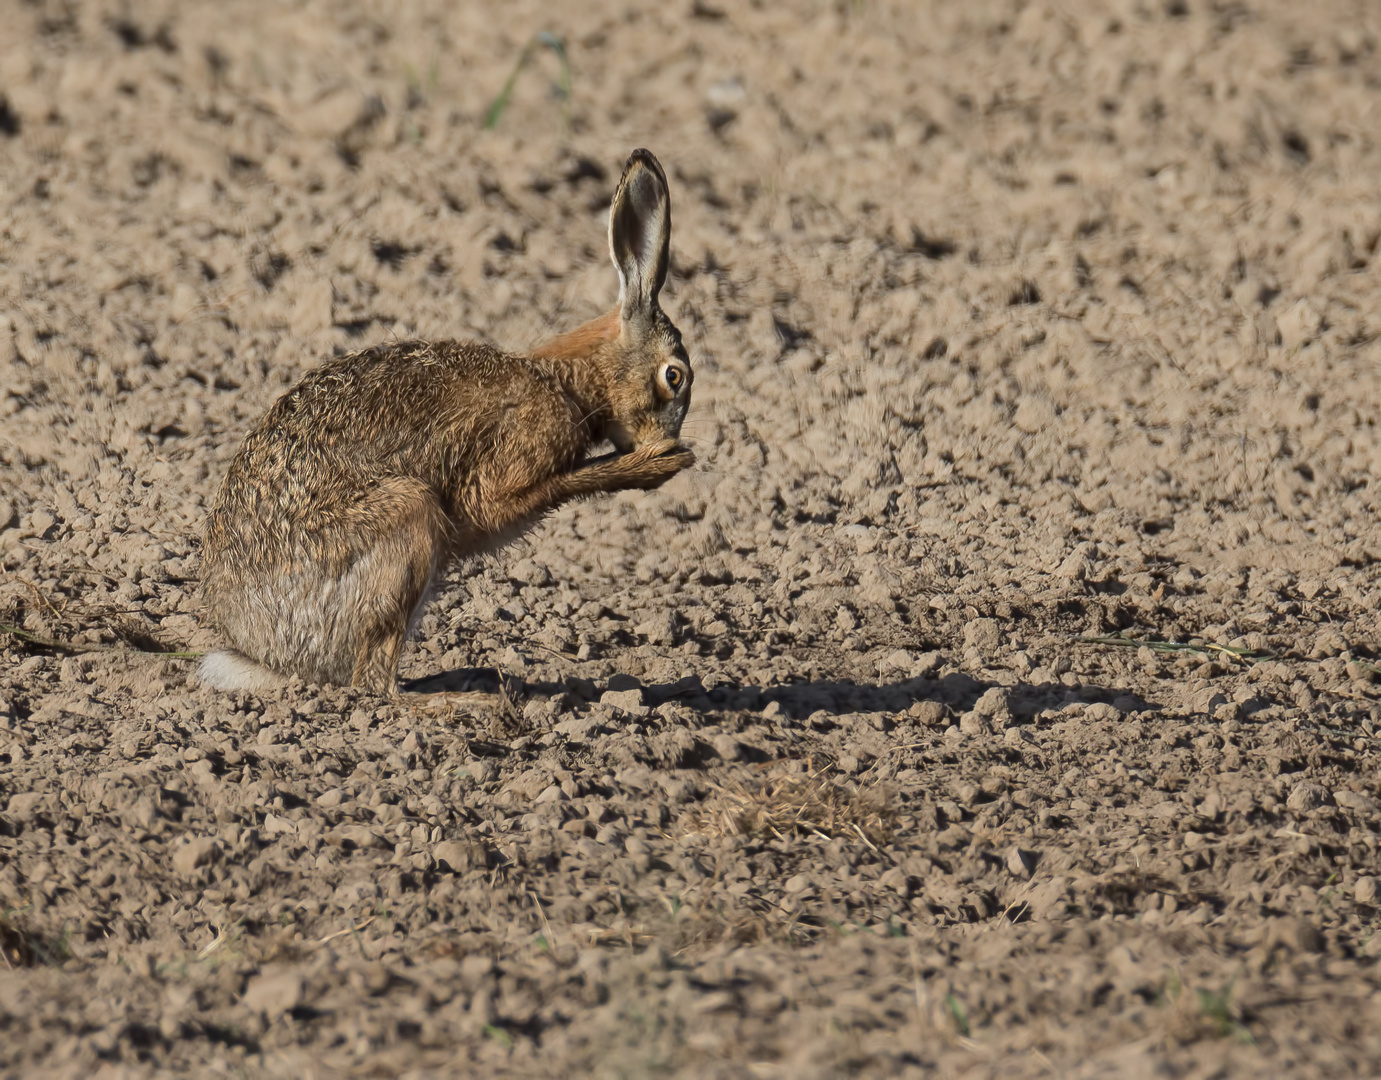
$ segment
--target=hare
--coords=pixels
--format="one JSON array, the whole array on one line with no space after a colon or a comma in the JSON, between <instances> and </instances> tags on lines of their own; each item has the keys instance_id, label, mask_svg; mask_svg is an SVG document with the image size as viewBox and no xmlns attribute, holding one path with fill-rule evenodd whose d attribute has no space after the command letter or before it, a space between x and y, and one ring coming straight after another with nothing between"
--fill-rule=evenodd
<instances>
[{"instance_id":1,"label":"hare","mask_svg":"<svg viewBox=\"0 0 1381 1080\"><path fill-rule=\"evenodd\" d=\"M518 538L564 502L605 492L656 488L694 462L693 452L678 441L694 378L680 334L658 304L669 259L670 209L666 174L650 151L631 154L612 200L608 242L621 287L615 309L524 354L508 354L483 343L418 341L384 344L324 363L279 399L247 436L218 491L206 524L202 557L204 605L229 646L206 655L200 678L216 688L262 692L297 676L308 682L354 685L379 694L396 695L400 652L442 574L453 561L497 550ZM591 458L589 452L607 439L615 452Z\"/></svg>"}]
</instances>

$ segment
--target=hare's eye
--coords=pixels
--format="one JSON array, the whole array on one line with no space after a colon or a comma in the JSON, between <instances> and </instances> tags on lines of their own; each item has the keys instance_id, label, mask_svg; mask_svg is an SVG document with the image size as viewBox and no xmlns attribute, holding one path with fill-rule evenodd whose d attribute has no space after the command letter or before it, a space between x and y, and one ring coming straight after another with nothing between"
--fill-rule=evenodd
<instances>
[{"instance_id":1,"label":"hare's eye","mask_svg":"<svg viewBox=\"0 0 1381 1080\"><path fill-rule=\"evenodd\" d=\"M668 363L660 371L661 381L665 388L674 395L681 389L685 382L686 377L685 373L679 365Z\"/></svg>"}]
</instances>

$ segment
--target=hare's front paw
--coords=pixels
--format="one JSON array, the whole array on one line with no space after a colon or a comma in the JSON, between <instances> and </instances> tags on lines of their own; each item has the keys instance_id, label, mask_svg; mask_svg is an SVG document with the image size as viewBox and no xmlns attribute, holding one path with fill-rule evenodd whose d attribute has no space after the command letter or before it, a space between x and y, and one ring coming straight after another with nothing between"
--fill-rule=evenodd
<instances>
[{"instance_id":1,"label":"hare's front paw","mask_svg":"<svg viewBox=\"0 0 1381 1080\"><path fill-rule=\"evenodd\" d=\"M645 444L622 456L619 460L628 487L649 490L657 488L679 472L693 464L696 460L693 451L673 439L665 439Z\"/></svg>"}]
</instances>

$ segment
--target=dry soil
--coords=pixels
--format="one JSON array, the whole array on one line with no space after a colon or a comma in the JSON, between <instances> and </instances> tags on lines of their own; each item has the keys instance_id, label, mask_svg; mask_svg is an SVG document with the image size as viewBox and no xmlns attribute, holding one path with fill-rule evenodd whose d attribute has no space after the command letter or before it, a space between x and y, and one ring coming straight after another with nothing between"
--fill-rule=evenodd
<instances>
[{"instance_id":1,"label":"dry soil","mask_svg":"<svg viewBox=\"0 0 1381 1080\"><path fill-rule=\"evenodd\" d=\"M0 1072L5 1076L1343 1077L1381 1072L1377 639L1381 182L1379 13L1367 0L997 0L957 3L688 0L539 3L0 0L0 622L0 691ZM209 499L249 424L320 358L394 337L477 337L520 348L610 307L617 288L603 245L607 203L624 156L640 144L660 155L673 184L673 268L663 302L686 334L697 373L689 436L701 462L662 489L563 509L519 548L453 575L403 660L407 678L490 693L484 706L426 707L300 685L269 700L209 692L177 653L214 642L197 617L198 536ZM534 40L507 107L488 130L485 111Z\"/></svg>"}]
</instances>

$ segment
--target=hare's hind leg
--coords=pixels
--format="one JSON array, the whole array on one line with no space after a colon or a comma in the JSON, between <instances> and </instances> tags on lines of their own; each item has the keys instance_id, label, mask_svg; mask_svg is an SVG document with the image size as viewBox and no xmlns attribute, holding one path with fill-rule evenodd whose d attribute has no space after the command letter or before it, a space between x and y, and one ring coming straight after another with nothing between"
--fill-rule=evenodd
<instances>
[{"instance_id":1,"label":"hare's hind leg","mask_svg":"<svg viewBox=\"0 0 1381 1080\"><path fill-rule=\"evenodd\" d=\"M427 598L433 579L441 571L447 549L446 518L432 493L421 486L399 483L361 507L359 512L366 517L375 543L361 554L347 575L346 617L351 625L351 684L380 694L393 695L397 689L397 670L404 641Z\"/></svg>"}]
</instances>

